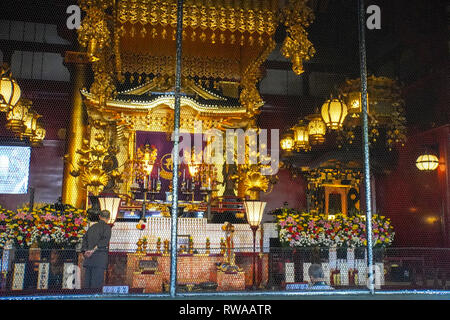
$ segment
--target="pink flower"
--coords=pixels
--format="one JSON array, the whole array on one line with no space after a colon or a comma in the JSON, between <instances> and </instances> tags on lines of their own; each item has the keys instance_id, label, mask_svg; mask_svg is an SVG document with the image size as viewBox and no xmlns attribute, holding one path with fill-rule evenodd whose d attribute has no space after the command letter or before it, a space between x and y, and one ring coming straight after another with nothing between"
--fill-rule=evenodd
<instances>
[{"instance_id":1,"label":"pink flower","mask_svg":"<svg viewBox=\"0 0 450 320\"><path fill-rule=\"evenodd\" d=\"M286 225L286 221L281 221L280 224L281 227L285 227Z\"/></svg>"},{"instance_id":2,"label":"pink flower","mask_svg":"<svg viewBox=\"0 0 450 320\"><path fill-rule=\"evenodd\" d=\"M66 218L64 216L60 216L59 219L60 222L62 222L66 221Z\"/></svg>"},{"instance_id":3,"label":"pink flower","mask_svg":"<svg viewBox=\"0 0 450 320\"><path fill-rule=\"evenodd\" d=\"M52 214L48 212L43 216L44 221L45 220L52 221L54 218Z\"/></svg>"},{"instance_id":4,"label":"pink flower","mask_svg":"<svg viewBox=\"0 0 450 320\"><path fill-rule=\"evenodd\" d=\"M312 219L308 224L308 228L313 229L315 225L314 221Z\"/></svg>"},{"instance_id":5,"label":"pink flower","mask_svg":"<svg viewBox=\"0 0 450 320\"><path fill-rule=\"evenodd\" d=\"M20 212L20 211L16 214L15 219L22 219L26 217L24 216L26 216L24 212Z\"/></svg>"},{"instance_id":6,"label":"pink flower","mask_svg":"<svg viewBox=\"0 0 450 320\"><path fill-rule=\"evenodd\" d=\"M292 217L290 215L286 220L286 222L291 223L294 221Z\"/></svg>"},{"instance_id":7,"label":"pink flower","mask_svg":"<svg viewBox=\"0 0 450 320\"><path fill-rule=\"evenodd\" d=\"M83 221L83 219L81 218L76 218L74 221L75 224L81 224Z\"/></svg>"},{"instance_id":8,"label":"pink flower","mask_svg":"<svg viewBox=\"0 0 450 320\"><path fill-rule=\"evenodd\" d=\"M4 220L8 217L3 213L1 213L0 216L0 220Z\"/></svg>"},{"instance_id":9,"label":"pink flower","mask_svg":"<svg viewBox=\"0 0 450 320\"><path fill-rule=\"evenodd\" d=\"M31 214L27 214L29 215L26 215L25 219L26 217L26 220L32 221L33 220L33 216Z\"/></svg>"},{"instance_id":10,"label":"pink flower","mask_svg":"<svg viewBox=\"0 0 450 320\"><path fill-rule=\"evenodd\" d=\"M329 229L332 227L330 223L326 222L324 225L324 228Z\"/></svg>"}]
</instances>

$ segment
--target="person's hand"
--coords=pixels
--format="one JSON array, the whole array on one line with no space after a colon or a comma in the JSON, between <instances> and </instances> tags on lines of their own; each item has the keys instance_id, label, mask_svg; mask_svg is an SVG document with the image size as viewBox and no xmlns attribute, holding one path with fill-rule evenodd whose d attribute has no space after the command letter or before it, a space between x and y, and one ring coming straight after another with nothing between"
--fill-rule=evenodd
<instances>
[{"instance_id":1,"label":"person's hand","mask_svg":"<svg viewBox=\"0 0 450 320\"><path fill-rule=\"evenodd\" d=\"M85 252L84 255L85 258L89 258L94 252L94 250L89 250Z\"/></svg>"}]
</instances>

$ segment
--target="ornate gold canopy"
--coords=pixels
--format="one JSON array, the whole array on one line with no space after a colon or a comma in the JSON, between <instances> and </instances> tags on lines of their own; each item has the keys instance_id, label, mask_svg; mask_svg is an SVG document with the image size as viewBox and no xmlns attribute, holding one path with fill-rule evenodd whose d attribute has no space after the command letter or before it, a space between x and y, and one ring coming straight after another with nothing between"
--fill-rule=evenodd
<instances>
[{"instance_id":1,"label":"ornate gold canopy","mask_svg":"<svg viewBox=\"0 0 450 320\"><path fill-rule=\"evenodd\" d=\"M119 167L124 167L134 156L134 138L136 130L168 132L173 131L174 98L173 89L175 70L177 0L78 0L80 7L85 13L78 35L79 44L86 49L86 53L69 53L65 58L79 64L81 60L91 64L94 77L92 85L81 92L90 124L97 123L97 125L83 125L81 101L74 101L74 112L72 121L74 132L67 163L79 163L77 139L83 136L94 145L96 135L103 134L106 140L120 148L117 158ZM185 0L183 4L182 80L181 119L180 130L193 132L195 121L201 120L204 129L215 128L223 129L254 126L256 117L263 102L256 85L262 78L260 67L275 47L274 35L279 23L285 27L287 35L281 50L282 54L292 61L294 73L303 73L302 63L314 54L314 48L307 38L306 29L313 20L312 10L306 6L306 0ZM69 186L69 171L65 169L64 199L79 205L79 197L71 197L79 187L72 179Z\"/></svg>"},{"instance_id":2,"label":"ornate gold canopy","mask_svg":"<svg viewBox=\"0 0 450 320\"><path fill-rule=\"evenodd\" d=\"M281 52L292 61L294 71L299 75L303 70L302 63L314 54L314 48L307 38L306 29L313 20L312 10L306 6L306 0L290 0L285 2L276 0L185 0L183 7L183 46L182 69L184 78L208 81L221 81L234 82L239 89L239 102L251 117L257 114L263 103L255 84L261 79L260 66L275 47L274 35L278 24L286 26L287 34ZM78 34L80 44L85 47L92 63L95 80L89 92L97 96L99 104L103 105L116 95L116 80L123 82L127 77L132 81L136 79L147 80L153 76L175 76L175 38L177 11L177 2L173 0L79 0L80 6L87 13Z\"/></svg>"}]
</instances>

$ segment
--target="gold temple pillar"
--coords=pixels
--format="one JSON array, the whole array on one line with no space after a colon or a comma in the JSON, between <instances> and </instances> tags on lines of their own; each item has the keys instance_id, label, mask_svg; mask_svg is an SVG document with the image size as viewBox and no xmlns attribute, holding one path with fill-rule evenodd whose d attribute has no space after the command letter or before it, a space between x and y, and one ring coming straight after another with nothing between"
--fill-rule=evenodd
<instances>
[{"instance_id":1,"label":"gold temple pillar","mask_svg":"<svg viewBox=\"0 0 450 320\"><path fill-rule=\"evenodd\" d=\"M86 191L83 187L80 179L71 175L70 172L74 170L74 166L78 163L80 156L76 151L81 148L86 126L84 121L83 100L80 91L86 84L87 65L83 63L72 63L69 67L73 84L72 105L72 109L70 123L66 136L66 150L62 191L62 199L63 203L69 204L77 208L84 208L86 204L86 200L87 196Z\"/></svg>"}]
</instances>

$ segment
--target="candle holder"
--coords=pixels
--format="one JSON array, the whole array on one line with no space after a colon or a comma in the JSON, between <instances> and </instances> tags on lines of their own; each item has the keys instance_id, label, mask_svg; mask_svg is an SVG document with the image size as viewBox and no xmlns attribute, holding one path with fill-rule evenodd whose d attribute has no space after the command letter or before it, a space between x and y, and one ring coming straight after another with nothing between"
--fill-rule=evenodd
<instances>
[{"instance_id":1,"label":"candle holder","mask_svg":"<svg viewBox=\"0 0 450 320\"><path fill-rule=\"evenodd\" d=\"M141 237L137 242L136 244L137 244L136 254L141 255L145 254L144 253L143 246L143 241Z\"/></svg>"},{"instance_id":2,"label":"candle holder","mask_svg":"<svg viewBox=\"0 0 450 320\"><path fill-rule=\"evenodd\" d=\"M156 254L161 254L161 238L158 237L156 244Z\"/></svg>"},{"instance_id":3,"label":"candle holder","mask_svg":"<svg viewBox=\"0 0 450 320\"><path fill-rule=\"evenodd\" d=\"M195 183L194 179L189 179L191 180L185 180L182 182L181 189L182 194L186 196L186 200L189 201L190 199L193 203L194 202L195 192Z\"/></svg>"},{"instance_id":4,"label":"candle holder","mask_svg":"<svg viewBox=\"0 0 450 320\"><path fill-rule=\"evenodd\" d=\"M204 201L207 205L207 218L209 222L211 219L211 210L212 194L213 192L217 192L219 190L215 189L211 189L203 188L199 191L202 196L204 200Z\"/></svg>"},{"instance_id":5,"label":"candle holder","mask_svg":"<svg viewBox=\"0 0 450 320\"><path fill-rule=\"evenodd\" d=\"M152 201L156 195L161 190L157 191L158 182L154 185L153 181L155 180L151 178L152 171L156 160L158 150L154 146L147 143L139 147L137 151L136 158L134 162L134 172L135 180L130 188L136 198L136 193L143 193L144 197L143 202L141 218L145 218L146 210L147 194L150 193L150 197ZM157 181L160 181L159 176L160 168L158 168L158 177Z\"/></svg>"},{"instance_id":6,"label":"candle holder","mask_svg":"<svg viewBox=\"0 0 450 320\"><path fill-rule=\"evenodd\" d=\"M158 178L156 179L152 179L151 178L149 187L148 192L150 196L150 200L153 201L154 201L157 195L160 194L161 190L161 181L158 173Z\"/></svg>"},{"instance_id":7,"label":"candle holder","mask_svg":"<svg viewBox=\"0 0 450 320\"><path fill-rule=\"evenodd\" d=\"M188 252L189 254L193 254L194 249L193 238L191 237L189 237L188 248Z\"/></svg>"},{"instance_id":8,"label":"candle holder","mask_svg":"<svg viewBox=\"0 0 450 320\"><path fill-rule=\"evenodd\" d=\"M164 240L164 248L163 255L168 255L169 253L169 240Z\"/></svg>"},{"instance_id":9,"label":"candle holder","mask_svg":"<svg viewBox=\"0 0 450 320\"><path fill-rule=\"evenodd\" d=\"M220 253L221 255L225 255L226 250L226 246L224 238L221 238L220 241Z\"/></svg>"},{"instance_id":10,"label":"candle holder","mask_svg":"<svg viewBox=\"0 0 450 320\"><path fill-rule=\"evenodd\" d=\"M210 239L208 238L206 238L206 249L205 251L206 255L210 255Z\"/></svg>"}]
</instances>

